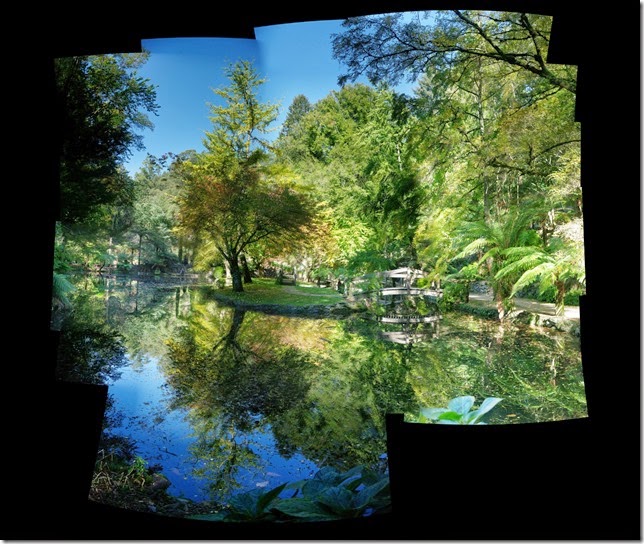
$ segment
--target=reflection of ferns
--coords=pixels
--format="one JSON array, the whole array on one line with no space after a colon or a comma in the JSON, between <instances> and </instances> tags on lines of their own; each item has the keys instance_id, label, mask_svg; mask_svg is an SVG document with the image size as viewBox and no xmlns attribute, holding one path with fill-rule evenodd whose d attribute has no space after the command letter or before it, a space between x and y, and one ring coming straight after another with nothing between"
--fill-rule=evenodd
<instances>
[{"instance_id":1,"label":"reflection of ferns","mask_svg":"<svg viewBox=\"0 0 644 544\"><path fill-rule=\"evenodd\" d=\"M65 275L54 272L53 274L52 295L53 300L62 306L67 307L71 304L68 297L69 293L73 292L75 288L71 282L65 277Z\"/></svg>"}]
</instances>

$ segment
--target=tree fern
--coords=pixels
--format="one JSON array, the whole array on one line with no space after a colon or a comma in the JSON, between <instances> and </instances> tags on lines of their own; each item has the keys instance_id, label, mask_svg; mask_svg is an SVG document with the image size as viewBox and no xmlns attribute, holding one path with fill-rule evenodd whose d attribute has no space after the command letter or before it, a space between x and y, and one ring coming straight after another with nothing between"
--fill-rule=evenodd
<instances>
[{"instance_id":1,"label":"tree fern","mask_svg":"<svg viewBox=\"0 0 644 544\"><path fill-rule=\"evenodd\" d=\"M500 273L508 263L508 251L518 248L538 244L538 236L529 226L537 210L528 206L526 209L514 210L492 222L488 223L481 221L465 223L460 230L460 239L464 247L456 258L465 258L472 255L478 255L477 264L484 269L494 291L494 297L501 320L511 305L512 289L517 275L523 272L518 268L505 270L504 273Z\"/></svg>"},{"instance_id":2,"label":"tree fern","mask_svg":"<svg viewBox=\"0 0 644 544\"><path fill-rule=\"evenodd\" d=\"M52 299L65 307L72 305L67 295L76 289L73 285L65 276L65 275L54 272L53 274L52 293Z\"/></svg>"},{"instance_id":3,"label":"tree fern","mask_svg":"<svg viewBox=\"0 0 644 544\"><path fill-rule=\"evenodd\" d=\"M484 249L489 245L490 241L488 238L482 237L471 242L464 247L462 251L458 253L455 257L456 259L460 259L468 257Z\"/></svg>"},{"instance_id":4,"label":"tree fern","mask_svg":"<svg viewBox=\"0 0 644 544\"><path fill-rule=\"evenodd\" d=\"M555 266L554 262L548 261L535 265L524 272L514 285L510 296L515 296L517 292L540 279L539 292L542 293L546 291L551 285L549 278L553 271Z\"/></svg>"},{"instance_id":5,"label":"tree fern","mask_svg":"<svg viewBox=\"0 0 644 544\"><path fill-rule=\"evenodd\" d=\"M494 275L497 280L521 274L514 284L510 296L515 296L517 292L539 280L539 291L542 295L547 289L554 287L556 291L556 314L561 315L564 311L564 301L566 293L573 286L582 285L585 281L582 253L573 244L566 244L560 239L554 238L546 248L542 248L534 246L509 248L504 252L508 262Z\"/></svg>"}]
</instances>

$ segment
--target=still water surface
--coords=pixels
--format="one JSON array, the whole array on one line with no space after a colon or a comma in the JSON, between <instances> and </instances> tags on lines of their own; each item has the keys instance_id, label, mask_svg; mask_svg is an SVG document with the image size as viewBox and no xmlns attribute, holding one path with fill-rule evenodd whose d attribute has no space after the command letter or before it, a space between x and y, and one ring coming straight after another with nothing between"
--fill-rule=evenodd
<instances>
[{"instance_id":1,"label":"still water surface","mask_svg":"<svg viewBox=\"0 0 644 544\"><path fill-rule=\"evenodd\" d=\"M226 307L212 298L210 286L176 286L139 282L128 278L99 280L86 277L78 280L71 313L59 320L62 331L59 361L61 378L109 384L110 403L104 432L130 439L141 457L160 466L172 484L169 493L195 500L224 500L234 493L309 478L323 465L344 469L360 464L382 471L386 469L385 413L398 412L411 419L424 406L445 406L451 397L469 394L480 400L491 395L504 398L488 419L488 423L515 423L586 417L586 408L578 337L545 329L495 322L455 313L444 314L439 323L417 325L404 331L399 326L378 324L362 315L341 319L324 319L278 316ZM413 344L397 343L413 335Z\"/></svg>"}]
</instances>

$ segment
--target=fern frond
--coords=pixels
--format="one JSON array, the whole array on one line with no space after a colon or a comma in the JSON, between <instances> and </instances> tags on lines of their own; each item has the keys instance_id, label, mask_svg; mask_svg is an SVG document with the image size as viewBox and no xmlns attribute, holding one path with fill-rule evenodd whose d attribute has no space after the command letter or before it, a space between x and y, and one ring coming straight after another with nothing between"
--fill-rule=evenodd
<instances>
[{"instance_id":1,"label":"fern frond","mask_svg":"<svg viewBox=\"0 0 644 544\"><path fill-rule=\"evenodd\" d=\"M544 255L543 251L539 248L534 246L519 246L507 248L504 252L505 256L514 261L515 260L531 255Z\"/></svg>"},{"instance_id":2,"label":"fern frond","mask_svg":"<svg viewBox=\"0 0 644 544\"><path fill-rule=\"evenodd\" d=\"M496 273L495 279L501 279L510 275L526 271L528 269L536 267L544 262L544 255L532 253L511 262L507 264Z\"/></svg>"},{"instance_id":3,"label":"fern frond","mask_svg":"<svg viewBox=\"0 0 644 544\"><path fill-rule=\"evenodd\" d=\"M553 266L552 263L543 263L525 272L524 272L514 285L512 291L511 296L513 296L523 288L535 282L537 279L542 278L542 284L546 275L551 271Z\"/></svg>"},{"instance_id":4,"label":"fern frond","mask_svg":"<svg viewBox=\"0 0 644 544\"><path fill-rule=\"evenodd\" d=\"M58 301L64 306L69 306L71 303L68 297L68 294L76 290L73 284L62 274L54 272L53 274L52 293L52 297Z\"/></svg>"},{"instance_id":5,"label":"fern frond","mask_svg":"<svg viewBox=\"0 0 644 544\"><path fill-rule=\"evenodd\" d=\"M485 238L478 238L467 245L461 252L457 254L455 258L459 259L467 257L486 247L490 242Z\"/></svg>"}]
</instances>

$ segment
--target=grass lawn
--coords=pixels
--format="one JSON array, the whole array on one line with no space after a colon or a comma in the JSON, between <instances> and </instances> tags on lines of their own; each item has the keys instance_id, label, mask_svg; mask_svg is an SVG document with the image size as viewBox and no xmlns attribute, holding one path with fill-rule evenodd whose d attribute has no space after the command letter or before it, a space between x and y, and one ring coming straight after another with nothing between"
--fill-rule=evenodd
<instances>
[{"instance_id":1,"label":"grass lawn","mask_svg":"<svg viewBox=\"0 0 644 544\"><path fill-rule=\"evenodd\" d=\"M235 294L230 287L215 291L218 297L223 296L232 300L237 300L255 304L279 304L293 306L324 305L334 304L343 300L342 295L330 288L320 288L313 285L304 284L294 285L279 285L272 279L254 278L252 284L244 284L244 292Z\"/></svg>"}]
</instances>

